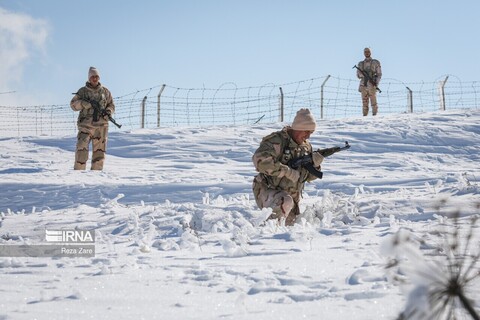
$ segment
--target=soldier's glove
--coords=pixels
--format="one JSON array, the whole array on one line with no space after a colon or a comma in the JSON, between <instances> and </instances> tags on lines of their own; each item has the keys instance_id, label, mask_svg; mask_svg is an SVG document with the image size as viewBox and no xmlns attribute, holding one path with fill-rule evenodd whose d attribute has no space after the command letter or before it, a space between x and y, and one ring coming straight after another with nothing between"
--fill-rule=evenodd
<instances>
[{"instance_id":1,"label":"soldier's glove","mask_svg":"<svg viewBox=\"0 0 480 320\"><path fill-rule=\"evenodd\" d=\"M102 117L107 117L107 119L110 115L111 117L111 110L107 109L103 109L105 110L102 110Z\"/></svg>"},{"instance_id":2,"label":"soldier's glove","mask_svg":"<svg viewBox=\"0 0 480 320\"><path fill-rule=\"evenodd\" d=\"M293 182L298 182L300 178L300 172L296 170L289 167L288 168L286 174L285 172L285 177Z\"/></svg>"},{"instance_id":3,"label":"soldier's glove","mask_svg":"<svg viewBox=\"0 0 480 320\"><path fill-rule=\"evenodd\" d=\"M82 108L86 110L90 109L91 107L92 109L92 106L90 102L82 100L81 103Z\"/></svg>"},{"instance_id":4,"label":"soldier's glove","mask_svg":"<svg viewBox=\"0 0 480 320\"><path fill-rule=\"evenodd\" d=\"M314 166L316 168L320 166L324 159L324 158L318 151L314 151L312 154L312 158Z\"/></svg>"}]
</instances>

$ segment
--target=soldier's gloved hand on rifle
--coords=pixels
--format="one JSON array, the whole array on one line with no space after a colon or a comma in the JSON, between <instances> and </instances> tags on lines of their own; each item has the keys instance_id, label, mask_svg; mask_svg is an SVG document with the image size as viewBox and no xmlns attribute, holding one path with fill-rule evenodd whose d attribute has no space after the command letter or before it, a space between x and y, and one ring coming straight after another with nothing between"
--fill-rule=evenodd
<instances>
[{"instance_id":1,"label":"soldier's gloved hand on rifle","mask_svg":"<svg viewBox=\"0 0 480 320\"><path fill-rule=\"evenodd\" d=\"M298 182L300 178L300 172L296 170L289 167L287 167L287 172L285 173L285 177L290 180L294 182Z\"/></svg>"},{"instance_id":2,"label":"soldier's gloved hand on rifle","mask_svg":"<svg viewBox=\"0 0 480 320\"><path fill-rule=\"evenodd\" d=\"M111 110L107 109L103 109L105 110L102 110L102 117L104 117L109 118L107 117L111 116Z\"/></svg>"},{"instance_id":3,"label":"soldier's gloved hand on rifle","mask_svg":"<svg viewBox=\"0 0 480 320\"><path fill-rule=\"evenodd\" d=\"M320 167L320 166L324 159L324 155L323 157L318 151L314 151L312 154L312 159L314 167L316 168Z\"/></svg>"}]
</instances>

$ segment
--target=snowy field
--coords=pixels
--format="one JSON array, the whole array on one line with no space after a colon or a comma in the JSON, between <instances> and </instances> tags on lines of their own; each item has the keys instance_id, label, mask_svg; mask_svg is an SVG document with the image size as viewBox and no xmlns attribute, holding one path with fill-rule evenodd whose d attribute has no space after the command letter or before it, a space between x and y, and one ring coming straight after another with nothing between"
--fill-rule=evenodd
<instances>
[{"instance_id":1,"label":"snowy field","mask_svg":"<svg viewBox=\"0 0 480 320\"><path fill-rule=\"evenodd\" d=\"M250 185L255 172L250 158L264 135L280 129L283 125L221 126L209 128L164 128L110 133L105 168L103 172L73 171L75 136L49 137L0 138L0 245L45 244L45 230L72 229L95 229L95 256L86 258L32 257L0 257L0 319L389 319L396 319L405 308L426 307L420 289L430 282L427 275L414 271L423 268L441 274L446 267L445 238L453 228L452 212L461 212L456 228L461 243L465 243L472 217L480 213L480 110L457 110L437 113L392 115L318 122L318 131L310 138L315 149L342 145L348 140L352 148L325 159L323 164L324 178L306 185L301 208L302 214L293 228L263 221L270 211L256 208ZM480 312L480 288L478 284L466 287L466 296L472 300L476 311ZM479 229L475 227L468 253L479 250ZM472 319L464 313L458 313L458 319ZM427 260L431 267L421 266Z\"/></svg>"}]
</instances>

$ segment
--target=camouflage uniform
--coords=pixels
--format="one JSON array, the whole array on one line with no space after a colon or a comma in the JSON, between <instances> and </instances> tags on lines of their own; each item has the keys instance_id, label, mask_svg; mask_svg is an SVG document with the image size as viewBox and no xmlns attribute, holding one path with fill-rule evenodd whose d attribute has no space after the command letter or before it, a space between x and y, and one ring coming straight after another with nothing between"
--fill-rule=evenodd
<instances>
[{"instance_id":1,"label":"camouflage uniform","mask_svg":"<svg viewBox=\"0 0 480 320\"><path fill-rule=\"evenodd\" d=\"M254 165L259 174L255 176L253 183L253 191L256 202L259 208L269 207L273 209L273 214L268 218L275 219L286 216L286 225L293 225L298 214L300 214L298 205L301 198L303 188L306 181L311 181L317 178L313 175L303 168L299 168L300 177L299 181L295 182L291 181L285 176L289 168L287 164L290 159L300 157L312 153L312 145L307 141L299 145L293 140L287 132L291 129L288 125L280 131L272 133L264 138L252 158Z\"/></svg>"},{"instance_id":2,"label":"camouflage uniform","mask_svg":"<svg viewBox=\"0 0 480 320\"><path fill-rule=\"evenodd\" d=\"M77 122L78 130L74 169L77 170L85 170L88 158L90 141L92 141L93 151L91 165L91 170L102 170L104 162L107 142L108 130L108 118L98 115L98 121L93 120L94 109L89 102L83 100L93 100L98 102L102 110L104 109L113 114L115 110L115 106L110 91L99 83L95 89L88 81L85 86L79 89L71 101L70 106L75 111L80 111Z\"/></svg>"},{"instance_id":3,"label":"camouflage uniform","mask_svg":"<svg viewBox=\"0 0 480 320\"><path fill-rule=\"evenodd\" d=\"M376 115L378 111L378 108L376 96L376 87L369 81L367 82L364 76L361 71L357 69L357 77L360 79L359 92L361 92L362 102L363 116L367 116L369 109L369 100L372 107L372 115ZM365 72L369 75L370 79L376 80L377 87L382 76L381 63L377 60L369 57L359 62L357 67Z\"/></svg>"}]
</instances>

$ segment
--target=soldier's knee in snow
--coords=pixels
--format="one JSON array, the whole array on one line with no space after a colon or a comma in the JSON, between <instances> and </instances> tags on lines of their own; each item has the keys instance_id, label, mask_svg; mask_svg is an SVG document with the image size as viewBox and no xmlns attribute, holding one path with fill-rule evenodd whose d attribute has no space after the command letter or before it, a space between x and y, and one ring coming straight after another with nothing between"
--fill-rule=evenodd
<instances>
[{"instance_id":1,"label":"soldier's knee in snow","mask_svg":"<svg viewBox=\"0 0 480 320\"><path fill-rule=\"evenodd\" d=\"M282 206L283 210L282 211L287 215L288 215L294 206L294 202L292 197L290 196L284 196L283 198L283 202Z\"/></svg>"}]
</instances>

